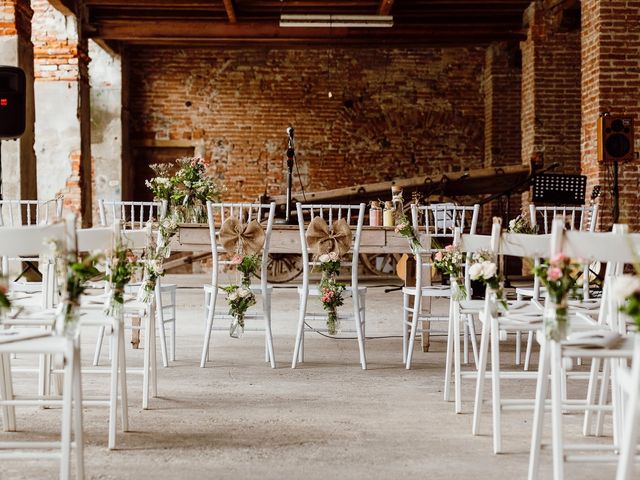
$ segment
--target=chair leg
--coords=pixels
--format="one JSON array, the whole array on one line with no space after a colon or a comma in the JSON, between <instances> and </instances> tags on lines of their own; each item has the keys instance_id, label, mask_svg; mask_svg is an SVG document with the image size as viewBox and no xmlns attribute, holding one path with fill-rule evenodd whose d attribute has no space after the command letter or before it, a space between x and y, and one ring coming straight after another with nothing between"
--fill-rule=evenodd
<instances>
[{"instance_id":1,"label":"chair leg","mask_svg":"<svg viewBox=\"0 0 640 480\"><path fill-rule=\"evenodd\" d=\"M74 356L74 360L75 364L73 380L73 395L74 407L73 416L76 463L76 479L84 479L84 441L83 422L82 399L82 388L81 375L80 354L79 349L75 349Z\"/></svg>"},{"instance_id":2,"label":"chair leg","mask_svg":"<svg viewBox=\"0 0 640 480\"><path fill-rule=\"evenodd\" d=\"M408 320L409 296L403 292L403 301L402 324L402 360L403 364L406 364L407 354L408 330Z\"/></svg>"},{"instance_id":3,"label":"chair leg","mask_svg":"<svg viewBox=\"0 0 640 480\"><path fill-rule=\"evenodd\" d=\"M158 394L157 391L157 377L158 373L157 362L157 342L155 321L156 317L155 315L153 316L149 315L148 321L149 323L148 327L150 331L151 340L149 344L150 356L151 378L151 394L153 398L156 398Z\"/></svg>"},{"instance_id":4,"label":"chair leg","mask_svg":"<svg viewBox=\"0 0 640 480\"><path fill-rule=\"evenodd\" d=\"M516 334L515 355L515 365L518 366L521 364L521 332L517 331Z\"/></svg>"},{"instance_id":5,"label":"chair leg","mask_svg":"<svg viewBox=\"0 0 640 480\"><path fill-rule=\"evenodd\" d=\"M204 368L209 355L210 341L215 309L216 300L217 294L217 288L209 294L209 301L207 306L206 313L204 339L203 347L201 355L200 367Z\"/></svg>"},{"instance_id":6,"label":"chair leg","mask_svg":"<svg viewBox=\"0 0 640 480\"><path fill-rule=\"evenodd\" d=\"M0 399L7 400L13 400L13 395L12 380L10 362L10 356L6 354L0 354L0 374L3 378L0 378ZM16 432L16 424L15 407L13 406L6 405L2 406L3 426L3 431Z\"/></svg>"},{"instance_id":7,"label":"chair leg","mask_svg":"<svg viewBox=\"0 0 640 480\"><path fill-rule=\"evenodd\" d=\"M529 370L530 363L532 351L534 332L530 331L528 334L526 349L525 355L524 370L527 371Z\"/></svg>"},{"instance_id":8,"label":"chair leg","mask_svg":"<svg viewBox=\"0 0 640 480\"><path fill-rule=\"evenodd\" d=\"M606 359L603 362L603 371L599 401L599 405L603 406L607 404L609 389L609 385L611 368L611 364L610 360ZM596 423L595 436L599 437L603 435L604 425L604 412L600 409L596 414Z\"/></svg>"},{"instance_id":9,"label":"chair leg","mask_svg":"<svg viewBox=\"0 0 640 480\"><path fill-rule=\"evenodd\" d=\"M601 361L598 357L592 359L586 399L586 405L591 406L595 404L595 400L598 383L598 377ZM586 408L583 423L583 435L588 436L592 435L592 428L593 410Z\"/></svg>"},{"instance_id":10,"label":"chair leg","mask_svg":"<svg viewBox=\"0 0 640 480\"><path fill-rule=\"evenodd\" d=\"M552 432L553 454L553 464L554 480L563 480L564 460L563 429L562 394L562 379L561 364L562 360L560 346L557 342L550 341L551 384L552 410Z\"/></svg>"},{"instance_id":11,"label":"chair leg","mask_svg":"<svg viewBox=\"0 0 640 480\"><path fill-rule=\"evenodd\" d=\"M114 328L113 326L112 336L117 337L111 341L111 366L110 385L109 408L108 442L108 448L111 450L115 448L116 438L118 403L118 371L120 355L119 326L115 324L118 321L114 319ZM145 349L147 349L149 345L145 344Z\"/></svg>"},{"instance_id":12,"label":"chair leg","mask_svg":"<svg viewBox=\"0 0 640 480\"><path fill-rule=\"evenodd\" d=\"M414 296L414 304L411 313L411 326L405 368L410 370L414 348L419 318L419 314L421 307L421 291L416 288L416 293Z\"/></svg>"},{"instance_id":13,"label":"chair leg","mask_svg":"<svg viewBox=\"0 0 640 480\"><path fill-rule=\"evenodd\" d=\"M267 361L269 361L271 365L271 368L276 368L276 364L273 344L273 340L271 322L271 295L266 292L263 292L263 313L265 320L265 330L267 353Z\"/></svg>"},{"instance_id":14,"label":"chair leg","mask_svg":"<svg viewBox=\"0 0 640 480\"><path fill-rule=\"evenodd\" d=\"M545 408L545 404L548 391L549 378L549 354L546 345L546 341L541 345L536 388L536 393L534 411L532 435L529 463L528 480L536 480L538 474L542 432L544 423Z\"/></svg>"},{"instance_id":15,"label":"chair leg","mask_svg":"<svg viewBox=\"0 0 640 480\"><path fill-rule=\"evenodd\" d=\"M461 413L462 410L461 405L461 370L460 327L460 321L459 310L456 308L450 308L450 313L453 317L453 336L454 358L454 389L455 413ZM449 302L452 303L453 299Z\"/></svg>"},{"instance_id":16,"label":"chair leg","mask_svg":"<svg viewBox=\"0 0 640 480\"><path fill-rule=\"evenodd\" d=\"M479 360L478 356L478 352L477 337L475 332L475 328L473 315L468 315L467 318L468 325L474 359L474 363L476 370L478 367Z\"/></svg>"},{"instance_id":17,"label":"chair leg","mask_svg":"<svg viewBox=\"0 0 640 480\"><path fill-rule=\"evenodd\" d=\"M171 310L172 314L171 331L171 341L170 345L171 351L171 361L176 361L176 339L177 319L176 296L176 290L175 288L171 290Z\"/></svg>"},{"instance_id":18,"label":"chair leg","mask_svg":"<svg viewBox=\"0 0 640 480\"><path fill-rule=\"evenodd\" d=\"M367 370L366 357L365 344L363 328L363 324L361 316L362 313L360 309L360 295L358 289L354 288L352 292L353 299L354 317L355 324L358 341L360 357L360 363L363 370Z\"/></svg>"},{"instance_id":19,"label":"chair leg","mask_svg":"<svg viewBox=\"0 0 640 480\"><path fill-rule=\"evenodd\" d=\"M500 334L497 319L492 317L491 324L491 367L492 389L492 405L493 427L493 441L494 453L498 454L502 452L501 443L501 410L500 371L500 350L499 346L500 338Z\"/></svg>"},{"instance_id":20,"label":"chair leg","mask_svg":"<svg viewBox=\"0 0 640 480\"><path fill-rule=\"evenodd\" d=\"M634 467L636 450L640 437L640 365L636 365L638 358L636 353L631 372L631 380L629 383L632 388L629 394L624 417L625 427L621 433L620 448L620 452L617 470L616 480L629 480L634 478Z\"/></svg>"},{"instance_id":21,"label":"chair leg","mask_svg":"<svg viewBox=\"0 0 640 480\"><path fill-rule=\"evenodd\" d=\"M105 328L104 326L100 326L98 332L93 362L94 367L99 365L99 360L101 353L102 346L104 339L105 332Z\"/></svg>"},{"instance_id":22,"label":"chair leg","mask_svg":"<svg viewBox=\"0 0 640 480\"><path fill-rule=\"evenodd\" d=\"M463 328L463 333L462 331L463 339L463 362L466 366L469 362L469 337L468 326L465 321Z\"/></svg>"},{"instance_id":23,"label":"chair leg","mask_svg":"<svg viewBox=\"0 0 640 480\"><path fill-rule=\"evenodd\" d=\"M480 418L483 400L484 383L488 357L488 351L490 331L489 318L488 318L483 321L481 336L479 365L476 383L476 388L474 406L474 411L472 423L472 435L479 435Z\"/></svg>"},{"instance_id":24,"label":"chair leg","mask_svg":"<svg viewBox=\"0 0 640 480\"><path fill-rule=\"evenodd\" d=\"M161 353L163 365L166 368L169 364L169 360L166 337L164 317L164 313L161 289L159 284L157 284L154 292L156 301L156 327L158 331L160 338Z\"/></svg>"},{"instance_id":25,"label":"chair leg","mask_svg":"<svg viewBox=\"0 0 640 480\"><path fill-rule=\"evenodd\" d=\"M73 357L73 352L71 358L67 358L66 365L64 372L63 405L61 435L61 453L60 478L66 480L70 479L70 458L71 442L72 420L72 409L73 379L76 374L75 369L77 362Z\"/></svg>"},{"instance_id":26,"label":"chair leg","mask_svg":"<svg viewBox=\"0 0 640 480\"><path fill-rule=\"evenodd\" d=\"M302 359L300 358L302 347L303 338L304 332L304 323L305 319L307 302L308 298L308 287L305 286L303 290L299 295L299 313L298 326L297 330L293 356L291 368L296 368L298 362L302 362Z\"/></svg>"},{"instance_id":27,"label":"chair leg","mask_svg":"<svg viewBox=\"0 0 640 480\"><path fill-rule=\"evenodd\" d=\"M445 365L445 374L444 397L444 401L450 401L451 393L450 395L451 388L452 376L454 331L453 326L454 320L451 312L448 319L447 341ZM457 308L456 304L452 302L453 308Z\"/></svg>"},{"instance_id":28,"label":"chair leg","mask_svg":"<svg viewBox=\"0 0 640 480\"><path fill-rule=\"evenodd\" d=\"M128 402L127 376L126 369L126 355L125 348L124 329L121 327L118 332L118 341L120 345L119 352L119 360L118 358L120 373L119 372L120 386L121 416L122 429L124 433L129 431Z\"/></svg>"}]
</instances>

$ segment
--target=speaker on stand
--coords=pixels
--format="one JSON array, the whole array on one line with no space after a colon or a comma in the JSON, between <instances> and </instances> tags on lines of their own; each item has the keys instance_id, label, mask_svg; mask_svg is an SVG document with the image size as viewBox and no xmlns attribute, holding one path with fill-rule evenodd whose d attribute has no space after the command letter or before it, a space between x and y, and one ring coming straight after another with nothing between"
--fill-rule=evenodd
<instances>
[{"instance_id":1,"label":"speaker on stand","mask_svg":"<svg viewBox=\"0 0 640 480\"><path fill-rule=\"evenodd\" d=\"M617 223L619 219L619 162L627 162L635 159L634 146L634 125L633 118L627 117L615 116L605 112L598 117L597 126L597 160L600 162L613 163L613 207L612 211L613 223Z\"/></svg>"},{"instance_id":2,"label":"speaker on stand","mask_svg":"<svg viewBox=\"0 0 640 480\"><path fill-rule=\"evenodd\" d=\"M20 67L6 66L0 66L0 201L3 197L2 180L2 171L1 154L2 140L13 139L17 139L24 133L26 125L26 77L24 72Z\"/></svg>"}]
</instances>

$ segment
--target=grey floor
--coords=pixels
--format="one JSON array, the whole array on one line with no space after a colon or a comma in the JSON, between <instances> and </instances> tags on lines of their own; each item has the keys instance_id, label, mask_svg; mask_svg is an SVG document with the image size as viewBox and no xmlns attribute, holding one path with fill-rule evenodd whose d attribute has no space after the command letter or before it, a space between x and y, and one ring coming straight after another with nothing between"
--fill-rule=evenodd
<instances>
[{"instance_id":1,"label":"grey floor","mask_svg":"<svg viewBox=\"0 0 640 480\"><path fill-rule=\"evenodd\" d=\"M493 455L490 432L490 403L485 405L481 436L471 436L471 415L474 384L468 379L463 388L464 414L455 415L452 403L443 402L444 336L434 337L430 353L416 352L413 370L406 371L401 364L401 341L398 337L367 340L368 371L359 369L357 343L353 340L334 340L307 333L306 363L294 371L290 367L296 318L297 300L295 289L275 289L273 301L275 344L278 369L271 369L264 362L263 335L249 331L240 339L232 339L224 332L214 332L211 361L204 370L198 366L202 340L202 283L207 280L205 276L173 277L184 287L179 290L179 319L176 362L159 371L159 397L152 400L150 411L141 411L141 376L129 375L130 432L118 435L118 450L107 450L107 409L85 408L86 458L87 477L98 479L329 479L462 478L485 479L526 479L531 419L530 412L506 413L503 421L505 454ZM373 337L399 334L401 294L371 285L367 300L367 335ZM0 440L29 438L56 439L61 410L26 407L18 410L18 433L0 433ZM0 479L44 479L57 477L58 467L55 462L1 461ZM614 465L571 464L567 468L567 478L605 479L614 478ZM533 396L534 383L525 381L504 381L505 396L526 398ZM108 376L85 375L83 380L85 396L107 393ZM567 415L567 440L580 441L581 416ZM93 352L95 331L83 332L83 363L88 365ZM17 373L15 380L18 392L34 391L34 376ZM550 451L544 451L539 478L551 478ZM513 341L503 344L503 366L513 365ZM130 366L142 366L142 350L126 349ZM570 384L570 392L576 396L584 391L583 383ZM27 357L15 360L15 365L34 363ZM548 423L544 439L549 440Z\"/></svg>"}]
</instances>

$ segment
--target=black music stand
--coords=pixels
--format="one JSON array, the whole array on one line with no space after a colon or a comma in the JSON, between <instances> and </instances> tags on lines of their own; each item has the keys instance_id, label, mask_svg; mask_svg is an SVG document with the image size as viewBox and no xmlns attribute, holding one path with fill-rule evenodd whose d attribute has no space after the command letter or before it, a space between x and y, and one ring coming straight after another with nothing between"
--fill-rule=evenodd
<instances>
[{"instance_id":1,"label":"black music stand","mask_svg":"<svg viewBox=\"0 0 640 480\"><path fill-rule=\"evenodd\" d=\"M543 174L535 177L533 188L533 202L557 205L584 205L586 191L587 177L583 175L571 174Z\"/></svg>"}]
</instances>

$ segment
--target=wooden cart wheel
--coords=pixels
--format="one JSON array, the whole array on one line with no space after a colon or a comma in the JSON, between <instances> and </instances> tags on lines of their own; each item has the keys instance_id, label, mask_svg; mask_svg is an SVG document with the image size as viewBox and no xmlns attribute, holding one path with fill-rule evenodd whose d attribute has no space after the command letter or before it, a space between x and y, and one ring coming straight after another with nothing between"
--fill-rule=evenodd
<instances>
[{"instance_id":1,"label":"wooden cart wheel","mask_svg":"<svg viewBox=\"0 0 640 480\"><path fill-rule=\"evenodd\" d=\"M366 272L378 276L396 275L396 267L397 263L401 257L401 254L386 253L388 254L361 254L360 258L364 267Z\"/></svg>"},{"instance_id":2,"label":"wooden cart wheel","mask_svg":"<svg viewBox=\"0 0 640 480\"><path fill-rule=\"evenodd\" d=\"M269 254L269 260L267 266L267 278L270 283L286 283L298 277L303 271L302 256L295 254Z\"/></svg>"}]
</instances>

